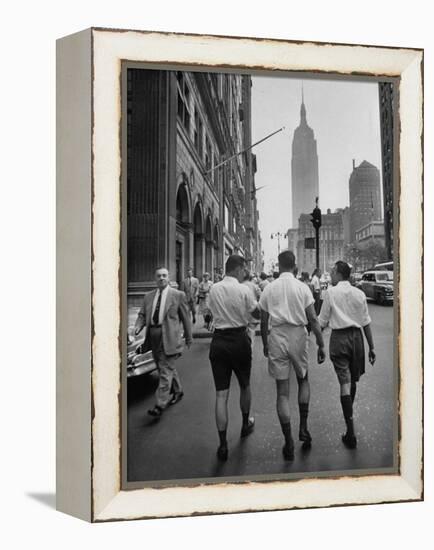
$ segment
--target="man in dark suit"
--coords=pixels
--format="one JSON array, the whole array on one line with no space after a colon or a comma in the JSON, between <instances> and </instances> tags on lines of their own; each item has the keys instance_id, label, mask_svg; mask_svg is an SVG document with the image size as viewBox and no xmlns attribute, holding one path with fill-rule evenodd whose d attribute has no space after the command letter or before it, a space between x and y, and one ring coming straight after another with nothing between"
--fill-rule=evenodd
<instances>
[{"instance_id":1,"label":"man in dark suit","mask_svg":"<svg viewBox=\"0 0 434 550\"><path fill-rule=\"evenodd\" d=\"M164 266L156 269L155 276L157 284L157 289L146 294L135 324L135 332L136 336L146 325L146 335L144 347L145 351L151 349L159 372L159 383L156 393L156 405L147 412L152 416L160 417L168 405L177 403L183 396L182 386L175 365L175 361L182 353L182 326L186 344L189 349L192 342L192 328L186 300L184 293L170 287L169 282L169 272Z\"/></svg>"},{"instance_id":2,"label":"man in dark suit","mask_svg":"<svg viewBox=\"0 0 434 550\"><path fill-rule=\"evenodd\" d=\"M193 271L190 267L187 271L187 275L185 279L181 282L180 286L180 290L184 292L185 294L189 310L191 311L193 323L194 324L196 320L196 305L198 296L199 286L199 280L193 276Z\"/></svg>"}]
</instances>

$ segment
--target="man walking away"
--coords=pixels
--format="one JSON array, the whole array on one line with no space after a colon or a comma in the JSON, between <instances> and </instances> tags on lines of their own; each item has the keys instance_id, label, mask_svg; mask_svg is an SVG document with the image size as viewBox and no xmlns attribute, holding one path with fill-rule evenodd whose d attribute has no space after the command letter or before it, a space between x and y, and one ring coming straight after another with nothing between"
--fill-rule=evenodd
<instances>
[{"instance_id":1,"label":"man walking away","mask_svg":"<svg viewBox=\"0 0 434 550\"><path fill-rule=\"evenodd\" d=\"M324 300L319 318L320 325L324 328L329 325L332 330L329 347L330 357L335 369L340 386L340 399L347 430L342 439L345 446L352 449L356 448L357 444L353 419L353 405L355 398L358 380L365 371L365 356L362 327L369 347L369 362L373 365L376 358L366 297L364 293L350 284L351 267L345 262L337 261L333 269L331 275L333 286L324 292Z\"/></svg>"},{"instance_id":2,"label":"man walking away","mask_svg":"<svg viewBox=\"0 0 434 550\"><path fill-rule=\"evenodd\" d=\"M262 293L264 289L269 283L267 276L268 275L264 272L261 272L260 277L259 287L261 291Z\"/></svg>"},{"instance_id":3,"label":"man walking away","mask_svg":"<svg viewBox=\"0 0 434 550\"><path fill-rule=\"evenodd\" d=\"M316 268L312 274L311 282L315 304L315 311L318 316L321 309L322 301L321 296L322 298L321 281L320 282L321 273L320 268Z\"/></svg>"},{"instance_id":4,"label":"man walking away","mask_svg":"<svg viewBox=\"0 0 434 550\"><path fill-rule=\"evenodd\" d=\"M187 304L192 316L193 325L196 321L196 305L198 296L199 284L198 279L193 276L193 271L191 267L187 271L187 275L185 279L181 282L180 286L180 290L184 292L186 297Z\"/></svg>"},{"instance_id":5,"label":"man walking away","mask_svg":"<svg viewBox=\"0 0 434 550\"><path fill-rule=\"evenodd\" d=\"M245 260L241 256L231 255L227 260L225 268L226 272L224 279L214 284L210 291L209 306L214 320L215 328L209 354L216 391L215 417L220 442L217 452L218 459L225 461L228 457L227 431L228 421L228 400L231 377L233 371L237 378L240 388L240 406L242 417L241 438L248 435L254 430L254 418L249 416L251 404L250 375L252 355L250 338L247 333L247 327L251 315L258 320L260 315L258 305L249 288L241 284L244 278L245 270Z\"/></svg>"},{"instance_id":6,"label":"man walking away","mask_svg":"<svg viewBox=\"0 0 434 550\"><path fill-rule=\"evenodd\" d=\"M168 405L178 403L184 395L178 373L175 367L175 361L181 354L182 349L181 336L181 323L183 326L185 339L187 347L191 347L192 339L192 327L184 293L169 286L169 271L164 267L159 267L154 274L157 284L157 289L145 294L143 305L139 312L135 325L135 332L137 336L146 325L146 334L144 346L144 351L151 350L159 372L159 383L156 393L156 405L147 413L154 417L160 417Z\"/></svg>"},{"instance_id":7,"label":"man walking away","mask_svg":"<svg viewBox=\"0 0 434 550\"><path fill-rule=\"evenodd\" d=\"M308 378L308 349L309 341L306 326L309 321L318 346L317 360L321 364L325 360L324 344L320 327L315 313L312 293L306 285L294 277L295 257L292 251L284 251L278 257L280 276L274 283L266 287L260 299L261 317L261 332L265 356L268 357L268 367L270 376L276 380L277 400L276 404L277 412L285 440L283 455L286 460L294 460L294 442L292 438L289 401L290 390L289 379L291 366L294 368L298 384L298 400L300 417L299 432L299 440L303 442L304 449L310 447L312 438L307 425L310 395L310 388ZM268 338L268 327L271 318L270 336Z\"/></svg>"}]
</instances>

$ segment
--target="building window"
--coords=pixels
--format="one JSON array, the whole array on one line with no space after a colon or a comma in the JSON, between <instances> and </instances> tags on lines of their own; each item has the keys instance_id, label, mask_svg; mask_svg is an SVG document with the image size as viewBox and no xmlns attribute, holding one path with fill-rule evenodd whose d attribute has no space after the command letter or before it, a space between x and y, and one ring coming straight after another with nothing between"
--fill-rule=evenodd
<instances>
[{"instance_id":1,"label":"building window","mask_svg":"<svg viewBox=\"0 0 434 550\"><path fill-rule=\"evenodd\" d=\"M212 165L212 155L211 144L209 139L207 135L205 138L205 166L206 170L210 169Z\"/></svg>"},{"instance_id":2,"label":"building window","mask_svg":"<svg viewBox=\"0 0 434 550\"><path fill-rule=\"evenodd\" d=\"M178 86L178 115L188 133L190 132L190 121L191 117L190 112L190 91L186 81L184 73L178 70L177 74Z\"/></svg>"},{"instance_id":3,"label":"building window","mask_svg":"<svg viewBox=\"0 0 434 550\"><path fill-rule=\"evenodd\" d=\"M203 124L197 109L195 111L195 121L194 140L194 144L197 151L198 152L201 159L203 158Z\"/></svg>"},{"instance_id":4,"label":"building window","mask_svg":"<svg viewBox=\"0 0 434 550\"><path fill-rule=\"evenodd\" d=\"M228 206L225 201L224 208L224 225L226 229L229 229L229 210Z\"/></svg>"}]
</instances>

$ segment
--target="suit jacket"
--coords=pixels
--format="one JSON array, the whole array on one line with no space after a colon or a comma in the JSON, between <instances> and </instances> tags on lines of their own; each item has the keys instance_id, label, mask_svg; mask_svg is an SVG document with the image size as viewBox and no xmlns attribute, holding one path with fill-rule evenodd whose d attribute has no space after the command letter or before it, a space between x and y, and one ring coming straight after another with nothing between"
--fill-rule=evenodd
<instances>
[{"instance_id":1,"label":"suit jacket","mask_svg":"<svg viewBox=\"0 0 434 550\"><path fill-rule=\"evenodd\" d=\"M197 298L199 287L199 281L196 277L191 277L191 285L188 276L180 283L180 290L184 292L188 302L192 301L195 302Z\"/></svg>"},{"instance_id":2,"label":"suit jacket","mask_svg":"<svg viewBox=\"0 0 434 550\"><path fill-rule=\"evenodd\" d=\"M184 292L169 287L163 315L162 328L162 336L164 352L167 355L174 355L182 352L182 335L181 324L184 329L184 334L186 342L192 342L192 326ZM143 352L152 349L149 328L152 322L152 310L154 298L159 289L157 289L146 294L145 293L143 305L138 314L135 327L137 331L146 326L146 335Z\"/></svg>"}]
</instances>

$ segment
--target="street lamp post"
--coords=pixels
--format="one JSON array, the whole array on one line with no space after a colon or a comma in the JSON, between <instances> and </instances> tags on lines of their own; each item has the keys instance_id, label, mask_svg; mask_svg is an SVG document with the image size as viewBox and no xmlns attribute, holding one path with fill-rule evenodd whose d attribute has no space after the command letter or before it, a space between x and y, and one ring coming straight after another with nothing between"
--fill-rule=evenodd
<instances>
[{"instance_id":1,"label":"street lamp post","mask_svg":"<svg viewBox=\"0 0 434 550\"><path fill-rule=\"evenodd\" d=\"M281 236L283 238L287 237L285 233L278 232L276 233L272 233L271 235L271 239L277 238L278 240L278 254L280 254L280 240Z\"/></svg>"},{"instance_id":2,"label":"street lamp post","mask_svg":"<svg viewBox=\"0 0 434 550\"><path fill-rule=\"evenodd\" d=\"M322 220L320 207L319 209L318 204L318 198L317 196L315 201L316 205L314 209L311 214L311 223L315 229L316 247L316 268L319 268L319 260L320 254L319 247L320 243L319 236L319 232L321 225Z\"/></svg>"}]
</instances>

